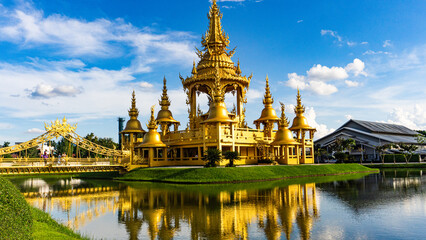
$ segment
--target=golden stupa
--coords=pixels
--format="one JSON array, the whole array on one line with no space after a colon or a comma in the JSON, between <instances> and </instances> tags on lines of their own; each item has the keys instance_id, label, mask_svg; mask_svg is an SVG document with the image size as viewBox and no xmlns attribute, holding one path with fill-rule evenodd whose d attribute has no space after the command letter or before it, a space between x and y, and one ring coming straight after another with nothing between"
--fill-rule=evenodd
<instances>
[{"instance_id":1,"label":"golden stupa","mask_svg":"<svg viewBox=\"0 0 426 240\"><path fill-rule=\"evenodd\" d=\"M256 130L247 126L245 115L246 94L249 87L252 76L247 77L242 74L239 60L236 65L231 59L236 49L228 50L229 38L222 29L221 21L222 15L215 0L214 0L208 13L209 26L207 32L202 37L202 50L195 49L200 61L193 64L191 76L185 78L179 75L187 97L186 102L189 107L189 122L185 130L178 131L179 122L174 119L169 107L171 103L167 94L166 78L164 78L163 92L159 103L161 107L155 119L153 109L148 126L149 132L145 133L137 119L138 114L134 93L132 100L132 107L129 111L130 119L127 123L125 131L120 132L125 140L122 145L122 150L131 152L129 166L133 167L148 166L204 165L202 157L207 148L216 148L222 151L237 151L240 155L240 159L235 164L255 164L263 160L274 160L281 164L314 163L313 137L315 129L309 126L307 120L303 115L305 109L301 102L300 92L297 93L297 105L295 109L296 116L291 127L289 128L283 105L281 118L277 116L276 112L272 105L274 101L271 95L268 76L266 79L266 84L263 102L264 106L259 118L254 121ZM209 101L209 110L204 114L197 105L198 97L201 93L206 94ZM228 112L225 103L225 93L234 93L236 103L233 111ZM156 132L159 124L161 132ZM276 124L279 129L274 129Z\"/></svg>"}]
</instances>

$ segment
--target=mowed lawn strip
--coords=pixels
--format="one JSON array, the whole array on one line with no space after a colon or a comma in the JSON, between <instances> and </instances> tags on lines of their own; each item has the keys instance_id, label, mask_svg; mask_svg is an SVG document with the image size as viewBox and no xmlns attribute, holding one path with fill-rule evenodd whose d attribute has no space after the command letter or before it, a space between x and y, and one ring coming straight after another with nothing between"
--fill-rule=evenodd
<instances>
[{"instance_id":1,"label":"mowed lawn strip","mask_svg":"<svg viewBox=\"0 0 426 240\"><path fill-rule=\"evenodd\" d=\"M331 164L329 165L309 165L287 166L264 166L242 167L220 168L142 168L136 169L116 179L121 180L146 181L166 182L187 183L199 183L234 182L255 181L279 179L299 177L335 175L343 174L369 172L378 172L378 170L365 167L358 164Z\"/></svg>"}]
</instances>

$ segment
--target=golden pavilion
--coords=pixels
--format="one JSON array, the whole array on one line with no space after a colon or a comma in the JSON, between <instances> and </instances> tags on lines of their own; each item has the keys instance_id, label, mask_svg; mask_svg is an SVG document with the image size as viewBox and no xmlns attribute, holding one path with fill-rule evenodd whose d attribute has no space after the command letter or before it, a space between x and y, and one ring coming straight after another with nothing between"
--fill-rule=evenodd
<instances>
[{"instance_id":1,"label":"golden pavilion","mask_svg":"<svg viewBox=\"0 0 426 240\"><path fill-rule=\"evenodd\" d=\"M278 116L272 105L274 101L271 95L268 76L266 79L266 85L263 101L264 107L258 119L254 120L255 129L249 127L246 122L245 113L246 94L249 87L252 76L247 77L242 74L239 61L235 65L231 58L236 50L228 50L229 38L222 29L221 22L222 15L214 0L208 14L209 26L201 42L203 49L195 50L200 60L196 65L195 61L190 76L185 78L179 75L187 97L186 102L189 106L189 121L187 127L183 130L178 129L180 124L173 116L169 108L171 104L167 93L166 78L164 84L162 95L158 103L161 107L155 118L155 109L151 107L151 115L145 131L137 118L139 113L136 107L135 93L133 92L131 107L129 113L130 118L124 130L120 132L123 139L121 149L129 152L131 168L143 166L147 167L162 166L197 165L205 165L202 157L208 148L217 148L223 152L230 151L237 151L241 157L235 164L255 164L269 160L274 160L280 164L309 164L314 163L313 137L316 130L310 127L304 114L305 109L302 104L299 89L297 93L297 104L294 110L296 115L291 126L284 112L285 106L281 102L281 116ZM209 110L204 114L197 105L197 96L201 93L207 94L209 102ZM232 93L236 98L236 105L232 111L228 112L224 101L226 93ZM227 164L224 160L221 164Z\"/></svg>"}]
</instances>

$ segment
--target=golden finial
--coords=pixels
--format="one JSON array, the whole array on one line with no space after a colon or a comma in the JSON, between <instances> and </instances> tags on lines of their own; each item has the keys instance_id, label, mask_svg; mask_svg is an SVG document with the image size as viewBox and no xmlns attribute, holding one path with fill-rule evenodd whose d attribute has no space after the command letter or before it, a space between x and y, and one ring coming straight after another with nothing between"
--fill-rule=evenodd
<instances>
[{"instance_id":1,"label":"golden finial","mask_svg":"<svg viewBox=\"0 0 426 240\"><path fill-rule=\"evenodd\" d=\"M280 102L281 107L281 111L280 126L283 127L288 127L289 124L288 119L285 114L285 107L284 103Z\"/></svg>"},{"instance_id":2,"label":"golden finial","mask_svg":"<svg viewBox=\"0 0 426 240\"><path fill-rule=\"evenodd\" d=\"M193 61L193 68L191 73L194 75L196 75L197 74L197 70L195 65L195 61Z\"/></svg>"},{"instance_id":3,"label":"golden finial","mask_svg":"<svg viewBox=\"0 0 426 240\"><path fill-rule=\"evenodd\" d=\"M242 72L241 72L239 59L238 59L236 71L236 74L241 75Z\"/></svg>"},{"instance_id":4,"label":"golden finial","mask_svg":"<svg viewBox=\"0 0 426 240\"><path fill-rule=\"evenodd\" d=\"M167 82L166 78L164 75L163 82L163 88L161 100L159 100L159 105L160 105L162 110L168 110L168 108L170 105L171 104L167 93L167 85L166 87Z\"/></svg>"},{"instance_id":5,"label":"golden finial","mask_svg":"<svg viewBox=\"0 0 426 240\"><path fill-rule=\"evenodd\" d=\"M205 35L202 38L202 44L206 50L212 53L223 53L228 45L229 44L229 40L222 29L221 25L221 21L222 15L219 10L216 1L213 1L208 14L209 24L209 28Z\"/></svg>"},{"instance_id":6,"label":"golden finial","mask_svg":"<svg viewBox=\"0 0 426 240\"><path fill-rule=\"evenodd\" d=\"M303 114L305 111L305 107L302 105L300 92L298 88L297 91L297 105L294 110L295 112L295 114Z\"/></svg>"},{"instance_id":7,"label":"golden finial","mask_svg":"<svg viewBox=\"0 0 426 240\"><path fill-rule=\"evenodd\" d=\"M136 107L136 102L135 91L133 90L132 94L131 107L128 112L131 119L136 119L138 116L139 112L137 108Z\"/></svg>"},{"instance_id":8,"label":"golden finial","mask_svg":"<svg viewBox=\"0 0 426 240\"><path fill-rule=\"evenodd\" d=\"M263 103L265 106L268 105L272 105L273 103L274 102L270 92L269 81L268 74L266 77L266 84L264 98Z\"/></svg>"},{"instance_id":9,"label":"golden finial","mask_svg":"<svg viewBox=\"0 0 426 240\"><path fill-rule=\"evenodd\" d=\"M149 123L147 124L147 128L150 129L156 129L157 127L157 125L154 114L155 106L154 104L152 107L151 105L151 115Z\"/></svg>"}]
</instances>

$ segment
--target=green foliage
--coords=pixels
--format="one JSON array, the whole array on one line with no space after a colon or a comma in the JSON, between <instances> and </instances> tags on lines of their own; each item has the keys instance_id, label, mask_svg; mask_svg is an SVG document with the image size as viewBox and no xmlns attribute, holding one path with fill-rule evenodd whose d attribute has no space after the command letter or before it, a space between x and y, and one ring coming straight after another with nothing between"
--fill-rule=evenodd
<instances>
[{"instance_id":1,"label":"green foliage","mask_svg":"<svg viewBox=\"0 0 426 240\"><path fill-rule=\"evenodd\" d=\"M349 151L349 152L355 147L356 143L354 139L350 138L345 139L343 138L336 138L336 139L333 145L331 146L334 151L339 152Z\"/></svg>"},{"instance_id":2,"label":"green foliage","mask_svg":"<svg viewBox=\"0 0 426 240\"><path fill-rule=\"evenodd\" d=\"M383 153L387 150L393 147L394 145L391 143L387 144L380 145L375 147L375 149L379 154L380 157L382 161L383 164L385 160L383 159L385 158Z\"/></svg>"},{"instance_id":3,"label":"green foliage","mask_svg":"<svg viewBox=\"0 0 426 240\"><path fill-rule=\"evenodd\" d=\"M418 147L418 146L410 144L400 143L399 143L395 145L401 152L402 150L402 154L407 164L409 162L413 155L414 151L416 151Z\"/></svg>"},{"instance_id":4,"label":"green foliage","mask_svg":"<svg viewBox=\"0 0 426 240\"><path fill-rule=\"evenodd\" d=\"M1 148L9 147L10 146L10 142L6 142L6 140L3 145L0 145L0 149ZM6 154L1 156L4 158L11 158L12 157L11 154Z\"/></svg>"},{"instance_id":5,"label":"green foliage","mask_svg":"<svg viewBox=\"0 0 426 240\"><path fill-rule=\"evenodd\" d=\"M377 171L358 164L334 164L330 165L308 165L286 166L263 166L227 168L142 168L136 169L126 174L122 177L118 178L120 180L132 180L183 183L202 183L235 182L269 180L298 177L309 177L342 174L357 173L373 171L377 173Z\"/></svg>"},{"instance_id":6,"label":"green foliage","mask_svg":"<svg viewBox=\"0 0 426 240\"><path fill-rule=\"evenodd\" d=\"M32 214L34 221L34 230L32 235L35 240L41 240L45 239L56 240L54 239L61 240L88 239L82 237L68 228L60 224L51 218L50 215L36 208L32 208Z\"/></svg>"},{"instance_id":7,"label":"green foliage","mask_svg":"<svg viewBox=\"0 0 426 240\"><path fill-rule=\"evenodd\" d=\"M229 163L225 166L228 167L233 167L235 166L234 161L240 159L239 154L238 152L234 151L228 151L224 153L223 152L223 157L228 160L229 160Z\"/></svg>"},{"instance_id":8,"label":"green foliage","mask_svg":"<svg viewBox=\"0 0 426 240\"><path fill-rule=\"evenodd\" d=\"M31 232L32 234L32 227L33 225L31 212L30 207L24 198L16 187L9 181L5 179L0 177L0 239L32 239Z\"/></svg>"},{"instance_id":9,"label":"green foliage","mask_svg":"<svg viewBox=\"0 0 426 240\"><path fill-rule=\"evenodd\" d=\"M211 148L207 150L206 150L204 155L202 159L207 162L205 165L205 167L216 167L218 164L222 159L221 151L215 148Z\"/></svg>"}]
</instances>

